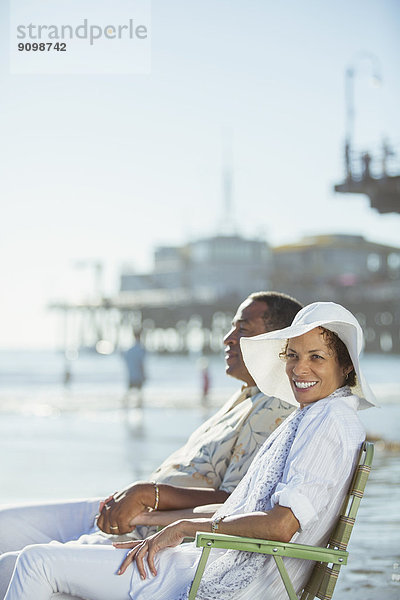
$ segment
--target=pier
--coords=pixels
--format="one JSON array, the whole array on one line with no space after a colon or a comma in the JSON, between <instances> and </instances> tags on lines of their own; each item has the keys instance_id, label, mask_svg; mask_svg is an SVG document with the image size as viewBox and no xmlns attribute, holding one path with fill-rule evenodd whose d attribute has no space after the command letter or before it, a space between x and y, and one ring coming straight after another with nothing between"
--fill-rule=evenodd
<instances>
[{"instance_id":1,"label":"pier","mask_svg":"<svg viewBox=\"0 0 400 600\"><path fill-rule=\"evenodd\" d=\"M385 143L380 153L374 154L367 152L362 152L356 153L350 158L350 149L346 147L345 151L346 173L345 180L341 183L334 185L334 190L339 193L344 194L360 194L365 195L369 198L370 206L381 214L390 213L400 213L400 175L396 175L390 174L388 167L388 159L395 156L394 151Z\"/></svg>"},{"instance_id":2,"label":"pier","mask_svg":"<svg viewBox=\"0 0 400 600\"><path fill-rule=\"evenodd\" d=\"M207 354L221 351L223 338L228 330L237 307L249 293L261 290L278 290L294 296L305 304L316 301L334 301L342 304L354 313L363 325L366 339L366 351L400 353L400 248L369 242L361 236L341 235L324 235L304 239L292 244L271 249L266 242L233 236L218 236L191 243L184 247L155 249L155 270L146 274L122 273L119 292L108 298L103 297L96 301L71 304L60 302L53 303L50 308L59 312L64 321L64 335L62 343L66 351L87 347L102 353L125 348L131 343L133 330L141 330L144 344L149 351L182 353L195 352Z\"/></svg>"},{"instance_id":3,"label":"pier","mask_svg":"<svg viewBox=\"0 0 400 600\"><path fill-rule=\"evenodd\" d=\"M377 56L369 52L362 51L355 55L352 62L345 71L345 95L346 115L344 153L345 175L344 181L334 186L336 192L344 194L359 194L366 195L369 199L371 207L381 213L400 213L400 164L398 159L399 149L394 147L386 137L383 138L380 149L371 150L357 149L354 140L355 120L356 116L354 87L356 76L360 74L359 67L363 64L369 68L373 87L380 87L382 83L382 76L380 62Z\"/></svg>"}]
</instances>

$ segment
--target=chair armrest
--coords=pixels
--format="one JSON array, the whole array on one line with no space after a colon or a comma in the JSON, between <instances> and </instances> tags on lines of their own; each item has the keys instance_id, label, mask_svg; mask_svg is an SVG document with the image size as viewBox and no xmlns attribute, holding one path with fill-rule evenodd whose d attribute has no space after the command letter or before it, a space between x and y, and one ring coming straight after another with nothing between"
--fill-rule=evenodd
<instances>
[{"instance_id":1,"label":"chair armrest","mask_svg":"<svg viewBox=\"0 0 400 600\"><path fill-rule=\"evenodd\" d=\"M197 533L196 538L196 546L201 547L230 549L267 554L278 556L296 558L336 564L347 564L348 552L345 551L293 543L286 543L275 541L227 535L225 534Z\"/></svg>"}]
</instances>

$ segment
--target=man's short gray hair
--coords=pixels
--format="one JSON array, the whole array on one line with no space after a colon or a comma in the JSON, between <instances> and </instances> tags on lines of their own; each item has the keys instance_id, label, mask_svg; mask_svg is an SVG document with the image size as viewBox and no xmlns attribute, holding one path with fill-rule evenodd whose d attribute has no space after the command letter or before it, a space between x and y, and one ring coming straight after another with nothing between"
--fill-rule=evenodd
<instances>
[{"instance_id":1,"label":"man's short gray hair","mask_svg":"<svg viewBox=\"0 0 400 600\"><path fill-rule=\"evenodd\" d=\"M303 306L301 303L294 298L284 293L272 291L261 291L250 294L248 298L254 301L263 302L268 306L263 316L266 329L267 332L284 328L291 324L296 314L300 311Z\"/></svg>"}]
</instances>

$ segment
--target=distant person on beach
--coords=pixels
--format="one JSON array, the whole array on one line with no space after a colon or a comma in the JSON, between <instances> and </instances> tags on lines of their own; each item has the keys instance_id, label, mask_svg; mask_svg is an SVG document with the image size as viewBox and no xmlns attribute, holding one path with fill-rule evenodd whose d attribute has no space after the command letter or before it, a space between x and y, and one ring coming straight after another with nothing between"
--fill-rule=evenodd
<instances>
[{"instance_id":1,"label":"distant person on beach","mask_svg":"<svg viewBox=\"0 0 400 600\"><path fill-rule=\"evenodd\" d=\"M208 406L209 399L209 395L211 384L209 365L207 358L201 357L198 363L200 371L201 391L201 395L200 402L202 407L205 408Z\"/></svg>"},{"instance_id":2,"label":"distant person on beach","mask_svg":"<svg viewBox=\"0 0 400 600\"><path fill-rule=\"evenodd\" d=\"M142 389L146 379L145 372L145 358L146 352L141 340L141 332L134 329L134 343L128 350L123 353L123 357L128 371L128 392L124 398L124 403L125 407L129 407L129 402L130 392L134 391L136 394L135 405L138 407L142 407L143 402Z\"/></svg>"},{"instance_id":3,"label":"distant person on beach","mask_svg":"<svg viewBox=\"0 0 400 600\"><path fill-rule=\"evenodd\" d=\"M301 308L301 303L285 294L274 292L257 292L246 298L238 308L233 320L231 329L224 338L226 373L243 383L241 389L232 396L217 413L195 430L184 446L172 454L152 475L150 479L157 482L185 488L188 508L207 504L224 502L242 479L263 442L294 409L294 403L267 396L258 389L253 378L244 364L240 346L240 338L254 336L288 326ZM136 499L145 486L154 495L154 483L133 483L106 499L73 500L68 502L53 502L40 505L12 507L0 510L0 574L0 600L4 595L19 551L29 544L55 541L64 542L76 540L80 543L109 544L119 535L129 533L129 538L142 539L155 530L139 526L142 504Z\"/></svg>"},{"instance_id":4,"label":"distant person on beach","mask_svg":"<svg viewBox=\"0 0 400 600\"><path fill-rule=\"evenodd\" d=\"M187 600L202 550L193 543L182 543L185 538L194 538L197 532L212 532L317 546L325 545L343 502L366 434L356 412L374 405L375 398L362 373L359 360L364 340L360 324L346 308L332 302L316 302L303 308L289 327L241 340L245 361L253 378L268 397L279 397L289 403L296 402L297 407L263 444L240 483L217 510L209 508L205 517L181 517L144 540L116 542L113 547L82 542L65 544L53 543L30 545L21 552L4 600L51 600L59 592L93 600L134 600L155 598L159 600ZM221 549L211 551L196 597L200 600L223 599L236 600L253 599L286 600L287 594L273 557L250 552ZM187 489L159 483L143 485L135 499L146 515L149 507L154 510L150 514L193 506L193 498ZM292 583L296 599L300 595L314 566L312 561L297 559L285 562L289 579ZM115 520L111 528L121 529L125 524Z\"/></svg>"}]
</instances>

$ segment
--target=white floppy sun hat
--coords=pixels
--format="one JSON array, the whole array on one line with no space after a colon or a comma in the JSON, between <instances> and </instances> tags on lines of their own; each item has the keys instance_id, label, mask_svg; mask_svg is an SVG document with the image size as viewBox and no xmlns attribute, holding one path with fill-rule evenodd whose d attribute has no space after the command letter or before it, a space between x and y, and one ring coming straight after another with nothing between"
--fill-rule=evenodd
<instances>
[{"instance_id":1,"label":"white floppy sun hat","mask_svg":"<svg viewBox=\"0 0 400 600\"><path fill-rule=\"evenodd\" d=\"M328 302L316 302L304 307L296 316L290 326L283 329L240 340L243 357L247 368L259 388L265 395L277 397L297 407L298 405L285 372L285 362L278 356L284 348L287 339L297 337L306 333L317 327L321 326L337 334L347 347L357 378L356 386L351 389L360 399L359 409L364 409L376 405L376 399L360 368L359 357L363 347L363 333L360 325L352 313L339 304Z\"/></svg>"}]
</instances>

